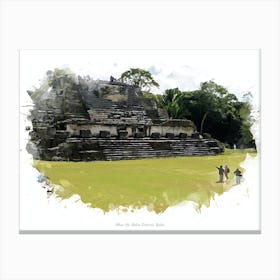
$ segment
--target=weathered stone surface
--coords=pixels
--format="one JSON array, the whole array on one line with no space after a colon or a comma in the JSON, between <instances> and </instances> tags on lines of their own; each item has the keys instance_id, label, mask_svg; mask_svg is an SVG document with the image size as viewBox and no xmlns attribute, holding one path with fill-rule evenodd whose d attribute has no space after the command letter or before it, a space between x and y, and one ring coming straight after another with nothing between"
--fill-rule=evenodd
<instances>
[{"instance_id":1,"label":"weathered stone surface","mask_svg":"<svg viewBox=\"0 0 280 280\"><path fill-rule=\"evenodd\" d=\"M62 157L54 156L50 159L53 161L63 161L64 159Z\"/></svg>"},{"instance_id":2,"label":"weathered stone surface","mask_svg":"<svg viewBox=\"0 0 280 280\"><path fill-rule=\"evenodd\" d=\"M80 78L76 81L61 77L46 91L31 92L30 95L34 102L34 107L31 113L31 118L33 130L29 132L30 140L26 149L37 159L60 161L79 161L112 160L163 157L168 157L202 155L214 155L224 151L224 145L206 134L202 140L193 122L189 120L182 120L168 119L167 110L157 108L156 103L151 99L145 98L140 89L115 81L94 81Z\"/></svg>"},{"instance_id":3,"label":"weathered stone surface","mask_svg":"<svg viewBox=\"0 0 280 280\"><path fill-rule=\"evenodd\" d=\"M108 131L100 131L100 135L98 135L102 138L110 138L110 132Z\"/></svg>"},{"instance_id":4,"label":"weathered stone surface","mask_svg":"<svg viewBox=\"0 0 280 280\"><path fill-rule=\"evenodd\" d=\"M28 153L32 154L34 159L40 159L39 150L37 145L36 144L38 143L31 141L29 141L26 146L26 148L28 152Z\"/></svg>"},{"instance_id":5,"label":"weathered stone surface","mask_svg":"<svg viewBox=\"0 0 280 280\"><path fill-rule=\"evenodd\" d=\"M174 137L174 133L166 133L166 138L171 139L175 138Z\"/></svg>"},{"instance_id":6,"label":"weathered stone surface","mask_svg":"<svg viewBox=\"0 0 280 280\"><path fill-rule=\"evenodd\" d=\"M151 134L151 138L154 139L159 139L160 137L160 133L156 132L154 132Z\"/></svg>"},{"instance_id":7,"label":"weathered stone surface","mask_svg":"<svg viewBox=\"0 0 280 280\"><path fill-rule=\"evenodd\" d=\"M185 139L189 137L188 136L187 133L180 133L179 136L181 139Z\"/></svg>"},{"instance_id":8,"label":"weathered stone surface","mask_svg":"<svg viewBox=\"0 0 280 280\"><path fill-rule=\"evenodd\" d=\"M69 132L65 131L58 131L57 129L56 133L56 137L60 139L65 139L69 137Z\"/></svg>"},{"instance_id":9,"label":"weathered stone surface","mask_svg":"<svg viewBox=\"0 0 280 280\"><path fill-rule=\"evenodd\" d=\"M89 130L80 130L80 136L85 138L93 136L91 134L91 131Z\"/></svg>"},{"instance_id":10,"label":"weathered stone surface","mask_svg":"<svg viewBox=\"0 0 280 280\"><path fill-rule=\"evenodd\" d=\"M207 139L211 139L211 137L212 139L211 134L207 133L203 133L202 137L203 135L203 138Z\"/></svg>"},{"instance_id":11,"label":"weathered stone surface","mask_svg":"<svg viewBox=\"0 0 280 280\"><path fill-rule=\"evenodd\" d=\"M135 138L143 138L145 136L143 132L139 132L135 133Z\"/></svg>"},{"instance_id":12,"label":"weathered stone surface","mask_svg":"<svg viewBox=\"0 0 280 280\"><path fill-rule=\"evenodd\" d=\"M56 134L56 128L53 126L49 126L47 129L47 133L48 137L54 137Z\"/></svg>"},{"instance_id":13,"label":"weathered stone surface","mask_svg":"<svg viewBox=\"0 0 280 280\"><path fill-rule=\"evenodd\" d=\"M193 133L191 136L193 139L199 139L199 135L200 136L198 132Z\"/></svg>"},{"instance_id":14,"label":"weathered stone surface","mask_svg":"<svg viewBox=\"0 0 280 280\"><path fill-rule=\"evenodd\" d=\"M125 130L119 130L118 133L118 137L119 139L123 139L127 138L128 134L129 133Z\"/></svg>"},{"instance_id":15,"label":"weathered stone surface","mask_svg":"<svg viewBox=\"0 0 280 280\"><path fill-rule=\"evenodd\" d=\"M31 141L35 141L39 139L38 134L33 130L34 131L30 131L29 134Z\"/></svg>"}]
</instances>

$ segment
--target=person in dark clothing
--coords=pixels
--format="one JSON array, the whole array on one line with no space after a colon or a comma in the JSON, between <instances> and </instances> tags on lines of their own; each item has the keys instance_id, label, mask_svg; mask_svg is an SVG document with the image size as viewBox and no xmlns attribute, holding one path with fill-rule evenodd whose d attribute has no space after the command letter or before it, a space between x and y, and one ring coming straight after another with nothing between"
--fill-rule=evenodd
<instances>
[{"instance_id":1,"label":"person in dark clothing","mask_svg":"<svg viewBox=\"0 0 280 280\"><path fill-rule=\"evenodd\" d=\"M219 179L218 183L223 183L224 171L222 164L220 167L216 167L218 170L219 175Z\"/></svg>"},{"instance_id":2,"label":"person in dark clothing","mask_svg":"<svg viewBox=\"0 0 280 280\"><path fill-rule=\"evenodd\" d=\"M230 171L230 170L227 164L225 164L224 169L224 174L227 181L229 179L228 174Z\"/></svg>"},{"instance_id":3,"label":"person in dark clothing","mask_svg":"<svg viewBox=\"0 0 280 280\"><path fill-rule=\"evenodd\" d=\"M242 175L241 171L237 168L234 172L234 173L236 177L236 183L237 185L240 184Z\"/></svg>"}]
</instances>

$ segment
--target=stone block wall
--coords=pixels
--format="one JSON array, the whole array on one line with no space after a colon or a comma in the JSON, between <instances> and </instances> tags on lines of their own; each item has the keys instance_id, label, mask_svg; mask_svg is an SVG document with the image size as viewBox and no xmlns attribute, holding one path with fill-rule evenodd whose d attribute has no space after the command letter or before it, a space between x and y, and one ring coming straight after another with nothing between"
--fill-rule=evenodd
<instances>
[{"instance_id":1,"label":"stone block wall","mask_svg":"<svg viewBox=\"0 0 280 280\"><path fill-rule=\"evenodd\" d=\"M184 133L190 136L194 133L194 128L192 127L186 127L180 126L182 127L176 126L170 126L156 125L152 125L151 128L151 134L154 133L158 133L162 136L166 135L166 133L172 133L176 136L178 136L182 133Z\"/></svg>"},{"instance_id":2,"label":"stone block wall","mask_svg":"<svg viewBox=\"0 0 280 280\"><path fill-rule=\"evenodd\" d=\"M74 83L64 87L57 86L39 96L34 100L34 107L31 113L33 129L30 133L31 138L27 146L28 151L32 154L35 159L52 160L86 161L97 160L116 160L146 158L205 155L213 155L223 152L223 146L217 141L208 136L201 140L192 121L184 120L168 120L166 110L156 108L156 104L151 100L145 100L139 88L119 83L111 84L105 81L90 82L86 83L80 80L80 84Z\"/></svg>"}]
</instances>

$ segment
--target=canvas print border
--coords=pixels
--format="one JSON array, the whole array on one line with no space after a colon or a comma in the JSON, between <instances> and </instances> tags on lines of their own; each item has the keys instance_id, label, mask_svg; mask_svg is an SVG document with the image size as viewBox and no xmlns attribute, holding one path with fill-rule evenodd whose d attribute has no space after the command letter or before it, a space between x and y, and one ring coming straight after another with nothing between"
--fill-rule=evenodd
<instances>
[{"instance_id":1,"label":"canvas print border","mask_svg":"<svg viewBox=\"0 0 280 280\"><path fill-rule=\"evenodd\" d=\"M278 279L280 275L278 267L279 259L279 144L279 97L277 93L279 89L279 0L265 1L179 1L104 1L103 3L94 1L12 1L0 0L1 26L0 32L1 40L1 94L0 98L1 130L8 133L1 134L0 219L0 245L0 279L42 279L46 277L53 279L132 279L136 277L144 279L190 278L195 279L227 279L231 277L238 279ZM74 233L70 235L64 234L55 235L41 234L23 235L18 233L19 227L18 195L19 175L13 168L18 161L18 110L18 50L24 48L66 48L70 46L77 48L107 48L110 44L114 48L144 48L148 41L151 48L169 47L212 48L259 48L263 51L262 62L262 140L262 152L261 157L263 189L261 195L262 206L261 213L261 234L226 234L152 235L92 234L80 235ZM145 14L145 20L133 23L134 31L147 30L146 39L143 43L136 38L136 32L131 33L131 40L110 40L118 37L111 31L128 30L127 19L136 19L141 13ZM57 21L67 26L65 37L56 27ZM102 21L104 14L108 20L108 9L103 9L109 2L112 20ZM79 30L74 39L69 30ZM54 266L47 266L51 259ZM97 42L98 35L104 39ZM109 252L105 252L103 248L110 248ZM136 14L134 4L139 8ZM200 248L208 254L201 254ZM117 256L111 252L119 252ZM139 263L143 269L139 271Z\"/></svg>"}]
</instances>

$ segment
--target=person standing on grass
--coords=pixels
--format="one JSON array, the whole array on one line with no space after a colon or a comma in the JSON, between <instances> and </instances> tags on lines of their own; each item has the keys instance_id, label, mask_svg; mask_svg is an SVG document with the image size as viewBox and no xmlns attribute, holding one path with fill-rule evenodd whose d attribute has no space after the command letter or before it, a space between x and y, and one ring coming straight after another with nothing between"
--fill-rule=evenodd
<instances>
[{"instance_id":1,"label":"person standing on grass","mask_svg":"<svg viewBox=\"0 0 280 280\"><path fill-rule=\"evenodd\" d=\"M234 172L234 173L236 177L236 183L237 185L240 184L242 175L241 171L237 168Z\"/></svg>"},{"instance_id":2,"label":"person standing on grass","mask_svg":"<svg viewBox=\"0 0 280 280\"><path fill-rule=\"evenodd\" d=\"M219 175L219 179L218 183L223 183L224 171L223 167L221 164L220 167L216 167L218 170Z\"/></svg>"},{"instance_id":3,"label":"person standing on grass","mask_svg":"<svg viewBox=\"0 0 280 280\"><path fill-rule=\"evenodd\" d=\"M226 180L228 180L229 179L228 174L230 171L230 170L227 164L225 164L224 168L224 172Z\"/></svg>"}]
</instances>

